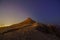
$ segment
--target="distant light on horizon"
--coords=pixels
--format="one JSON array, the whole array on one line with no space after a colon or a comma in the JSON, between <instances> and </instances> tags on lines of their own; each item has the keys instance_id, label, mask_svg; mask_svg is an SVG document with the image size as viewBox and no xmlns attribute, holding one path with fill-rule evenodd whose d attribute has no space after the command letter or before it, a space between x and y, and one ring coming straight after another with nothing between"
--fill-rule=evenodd
<instances>
[{"instance_id":1,"label":"distant light on horizon","mask_svg":"<svg viewBox=\"0 0 60 40\"><path fill-rule=\"evenodd\" d=\"M22 5L14 2L5 1L1 3L0 12L1 10L0 15L0 25L3 26L8 26L13 24L18 23L22 21L27 17L29 17L29 15L30 15L28 10Z\"/></svg>"},{"instance_id":2,"label":"distant light on horizon","mask_svg":"<svg viewBox=\"0 0 60 40\"><path fill-rule=\"evenodd\" d=\"M6 27L9 26L14 24L0 24L0 27Z\"/></svg>"}]
</instances>

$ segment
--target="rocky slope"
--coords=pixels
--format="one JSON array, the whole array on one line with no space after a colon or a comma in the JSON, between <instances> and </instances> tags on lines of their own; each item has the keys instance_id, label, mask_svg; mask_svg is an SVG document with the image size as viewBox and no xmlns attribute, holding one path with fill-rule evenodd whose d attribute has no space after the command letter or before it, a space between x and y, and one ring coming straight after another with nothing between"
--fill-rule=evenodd
<instances>
[{"instance_id":1,"label":"rocky slope","mask_svg":"<svg viewBox=\"0 0 60 40\"><path fill-rule=\"evenodd\" d=\"M27 18L26 20L20 23L16 24L6 27L0 28L0 40L60 40L60 32L55 26L51 25L46 25L41 23L37 23L37 22L32 20L31 18Z\"/></svg>"}]
</instances>

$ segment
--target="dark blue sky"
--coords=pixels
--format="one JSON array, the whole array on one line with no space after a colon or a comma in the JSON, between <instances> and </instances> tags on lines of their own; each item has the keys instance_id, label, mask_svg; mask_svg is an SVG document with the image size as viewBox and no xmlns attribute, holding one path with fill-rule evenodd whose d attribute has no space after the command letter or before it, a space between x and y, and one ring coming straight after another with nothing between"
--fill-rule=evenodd
<instances>
[{"instance_id":1,"label":"dark blue sky","mask_svg":"<svg viewBox=\"0 0 60 40\"><path fill-rule=\"evenodd\" d=\"M0 24L2 23L6 24L10 24L13 23L11 24L19 22L23 20L28 17L31 17L33 19L43 23L56 24L60 24L60 0L0 0L0 17L1 15L0 19L0 21L1 19Z\"/></svg>"},{"instance_id":2,"label":"dark blue sky","mask_svg":"<svg viewBox=\"0 0 60 40\"><path fill-rule=\"evenodd\" d=\"M32 1L28 1L27 3L27 1L24 3L28 8L29 11L33 13L31 13L32 17L33 17L40 21L41 22L46 23L59 24L60 24L60 1L58 0L36 0Z\"/></svg>"}]
</instances>

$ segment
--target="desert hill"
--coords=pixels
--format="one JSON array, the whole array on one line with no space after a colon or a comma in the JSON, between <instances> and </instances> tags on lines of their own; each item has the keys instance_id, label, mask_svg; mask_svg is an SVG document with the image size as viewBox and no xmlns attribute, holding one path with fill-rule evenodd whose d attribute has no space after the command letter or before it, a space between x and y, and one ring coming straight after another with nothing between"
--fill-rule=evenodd
<instances>
[{"instance_id":1,"label":"desert hill","mask_svg":"<svg viewBox=\"0 0 60 40\"><path fill-rule=\"evenodd\" d=\"M59 30L53 25L47 25L40 23L39 23L35 21L30 18L27 18L26 20L20 23L14 24L10 26L6 27L0 28L0 40L60 40L60 30Z\"/></svg>"}]
</instances>

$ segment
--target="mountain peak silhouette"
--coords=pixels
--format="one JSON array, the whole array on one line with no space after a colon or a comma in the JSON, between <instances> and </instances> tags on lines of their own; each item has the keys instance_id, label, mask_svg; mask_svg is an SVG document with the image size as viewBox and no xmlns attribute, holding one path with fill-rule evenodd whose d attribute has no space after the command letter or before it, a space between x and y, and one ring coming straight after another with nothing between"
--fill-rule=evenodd
<instances>
[{"instance_id":1,"label":"mountain peak silhouette","mask_svg":"<svg viewBox=\"0 0 60 40\"><path fill-rule=\"evenodd\" d=\"M30 21L35 21L30 18L28 18L24 21L32 22Z\"/></svg>"},{"instance_id":2,"label":"mountain peak silhouette","mask_svg":"<svg viewBox=\"0 0 60 40\"><path fill-rule=\"evenodd\" d=\"M26 19L22 22L19 24L23 23L24 24L31 24L37 22L31 19L32 18L28 18Z\"/></svg>"},{"instance_id":3,"label":"mountain peak silhouette","mask_svg":"<svg viewBox=\"0 0 60 40\"><path fill-rule=\"evenodd\" d=\"M12 25L7 27L4 27L4 28L0 28L0 38L1 38L1 40L3 39L4 40L6 39L7 40L11 39L12 40L14 39L14 40L17 39L20 40L20 38L23 38L21 40L25 40L26 39L27 40L27 39L30 40L30 38L27 37L31 37L32 40L38 39L37 40L45 40L46 37L46 40L49 40L49 39L55 40L55 38L58 38L56 40L58 40L59 39L60 40L59 38L60 38L60 31L55 28L56 27L49 24L49 25L47 25L37 22L31 19L31 18L28 18L24 20L23 22L15 24ZM49 36L49 39L48 39L48 36ZM43 37L43 39L41 37ZM4 37L2 38L2 37ZM14 38L12 39L12 38ZM2 35L2 36L1 36ZM52 38L53 38L53 39Z\"/></svg>"},{"instance_id":4,"label":"mountain peak silhouette","mask_svg":"<svg viewBox=\"0 0 60 40\"><path fill-rule=\"evenodd\" d=\"M25 19L27 20L32 20L32 19L28 17L28 18Z\"/></svg>"}]
</instances>

